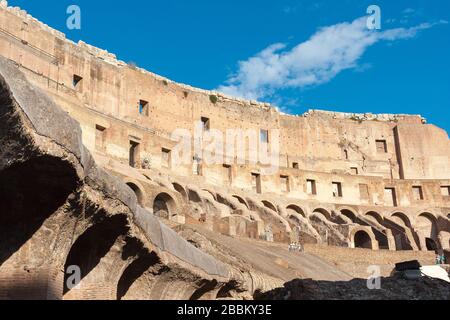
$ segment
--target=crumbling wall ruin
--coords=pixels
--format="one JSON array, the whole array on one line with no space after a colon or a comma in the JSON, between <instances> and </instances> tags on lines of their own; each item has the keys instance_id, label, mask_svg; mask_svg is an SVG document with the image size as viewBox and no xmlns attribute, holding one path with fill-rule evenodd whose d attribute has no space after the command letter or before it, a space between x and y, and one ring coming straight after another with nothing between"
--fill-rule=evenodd
<instances>
[{"instance_id":1,"label":"crumbling wall ruin","mask_svg":"<svg viewBox=\"0 0 450 320\"><path fill-rule=\"evenodd\" d=\"M0 210L1 231L0 236L0 299L120 299L138 290L140 298L163 299L188 299L200 291L204 293L224 288L246 290L245 279L240 273L189 244L150 213L138 205L136 196L121 180L110 175L96 165L90 154L81 142L80 126L37 88L33 87L12 63L2 58L0 63ZM79 287L70 289L67 285L68 276L67 271L71 265L81 268L81 282ZM140 287L139 281L145 281L144 289Z\"/></svg>"}]
</instances>

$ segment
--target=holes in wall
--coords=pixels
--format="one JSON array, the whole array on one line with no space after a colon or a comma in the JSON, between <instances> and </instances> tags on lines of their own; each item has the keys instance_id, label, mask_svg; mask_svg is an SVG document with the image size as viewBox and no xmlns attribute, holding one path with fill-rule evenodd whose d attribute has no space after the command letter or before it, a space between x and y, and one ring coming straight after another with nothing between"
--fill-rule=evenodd
<instances>
[{"instance_id":1,"label":"holes in wall","mask_svg":"<svg viewBox=\"0 0 450 320\"><path fill-rule=\"evenodd\" d=\"M295 169L297 169L298 171L299 167L299 163L295 162L292 164L292 168Z\"/></svg>"},{"instance_id":2,"label":"holes in wall","mask_svg":"<svg viewBox=\"0 0 450 320\"><path fill-rule=\"evenodd\" d=\"M441 195L445 197L450 197L450 186L441 186Z\"/></svg>"},{"instance_id":3,"label":"holes in wall","mask_svg":"<svg viewBox=\"0 0 450 320\"><path fill-rule=\"evenodd\" d=\"M424 196L422 187L420 186L413 186L412 188L413 196L414 200L419 201L424 200Z\"/></svg>"},{"instance_id":4,"label":"holes in wall","mask_svg":"<svg viewBox=\"0 0 450 320\"><path fill-rule=\"evenodd\" d=\"M75 74L74 73L72 81L73 88L77 90L81 90L82 84L82 80L84 79L80 76Z\"/></svg>"},{"instance_id":5,"label":"holes in wall","mask_svg":"<svg viewBox=\"0 0 450 320\"><path fill-rule=\"evenodd\" d=\"M289 193L290 191L290 180L288 176L280 176L281 192L285 193Z\"/></svg>"},{"instance_id":6,"label":"holes in wall","mask_svg":"<svg viewBox=\"0 0 450 320\"><path fill-rule=\"evenodd\" d=\"M351 166L350 171L352 175L359 175L359 169L356 167L352 167Z\"/></svg>"},{"instance_id":7,"label":"holes in wall","mask_svg":"<svg viewBox=\"0 0 450 320\"><path fill-rule=\"evenodd\" d=\"M144 207L144 203L145 199L144 198L144 194L142 190L135 184L131 182L127 182L129 183L126 183L129 188L134 192L137 198L138 202L140 206Z\"/></svg>"},{"instance_id":8,"label":"holes in wall","mask_svg":"<svg viewBox=\"0 0 450 320\"><path fill-rule=\"evenodd\" d=\"M106 128L99 125L96 125L95 138L95 149L98 151L105 151L106 130Z\"/></svg>"},{"instance_id":9,"label":"holes in wall","mask_svg":"<svg viewBox=\"0 0 450 320\"><path fill-rule=\"evenodd\" d=\"M137 168L139 168L140 156L140 143L136 142L137 141L130 140L129 151L129 163L130 167Z\"/></svg>"},{"instance_id":10,"label":"holes in wall","mask_svg":"<svg viewBox=\"0 0 450 320\"><path fill-rule=\"evenodd\" d=\"M395 188L385 188L384 193L384 198L386 207L387 206L397 207L397 199L396 192Z\"/></svg>"},{"instance_id":11,"label":"holes in wall","mask_svg":"<svg viewBox=\"0 0 450 320\"><path fill-rule=\"evenodd\" d=\"M210 131L211 126L210 125L210 119L206 117L201 117L201 119L202 127L203 131Z\"/></svg>"},{"instance_id":12,"label":"holes in wall","mask_svg":"<svg viewBox=\"0 0 450 320\"><path fill-rule=\"evenodd\" d=\"M144 100L139 100L139 113L143 116L149 117L149 102Z\"/></svg>"},{"instance_id":13,"label":"holes in wall","mask_svg":"<svg viewBox=\"0 0 450 320\"><path fill-rule=\"evenodd\" d=\"M332 183L333 197L338 198L339 198L343 197L342 184L343 183L338 182L334 182Z\"/></svg>"},{"instance_id":14,"label":"holes in wall","mask_svg":"<svg viewBox=\"0 0 450 320\"><path fill-rule=\"evenodd\" d=\"M161 163L162 167L167 168L171 168L171 151L170 149L162 148L162 158Z\"/></svg>"},{"instance_id":15,"label":"holes in wall","mask_svg":"<svg viewBox=\"0 0 450 320\"><path fill-rule=\"evenodd\" d=\"M261 175L257 173L256 173L252 173L252 187L253 191L259 194L263 193L262 192L261 177Z\"/></svg>"},{"instance_id":16,"label":"holes in wall","mask_svg":"<svg viewBox=\"0 0 450 320\"><path fill-rule=\"evenodd\" d=\"M377 153L382 154L386 153L388 152L387 148L387 144L386 140L376 140L376 147Z\"/></svg>"},{"instance_id":17,"label":"holes in wall","mask_svg":"<svg viewBox=\"0 0 450 320\"><path fill-rule=\"evenodd\" d=\"M372 242L371 238L367 232L363 231L359 231L355 234L354 239L355 248L373 249L372 248Z\"/></svg>"},{"instance_id":18,"label":"holes in wall","mask_svg":"<svg viewBox=\"0 0 450 320\"><path fill-rule=\"evenodd\" d=\"M232 167L231 165L224 164L223 167L224 173L223 177L224 176L226 183L231 184L233 180Z\"/></svg>"},{"instance_id":19,"label":"holes in wall","mask_svg":"<svg viewBox=\"0 0 450 320\"><path fill-rule=\"evenodd\" d=\"M317 191L316 182L315 180L308 179L307 182L307 194L312 195L317 195Z\"/></svg>"}]
</instances>

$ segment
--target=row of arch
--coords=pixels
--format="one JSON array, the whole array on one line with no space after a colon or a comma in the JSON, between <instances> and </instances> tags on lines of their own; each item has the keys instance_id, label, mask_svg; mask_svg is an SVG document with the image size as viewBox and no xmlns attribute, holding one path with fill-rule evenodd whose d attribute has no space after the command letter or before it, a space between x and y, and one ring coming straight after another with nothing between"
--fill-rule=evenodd
<instances>
[{"instance_id":1,"label":"row of arch","mask_svg":"<svg viewBox=\"0 0 450 320\"><path fill-rule=\"evenodd\" d=\"M312 214L319 215L331 222L340 224L345 223L345 219L352 223L368 226L372 225L371 220L383 228L390 229L394 235L396 249L407 250L412 250L413 248L411 241L418 243L421 247L425 246L429 250L435 250L439 247L438 240L437 217L433 213L427 212L422 212L415 217L414 222L405 213L399 212L394 212L385 217L379 213L372 210L367 212L361 216L350 208L343 207L336 210L342 218L338 222L336 216L332 214L333 210L328 210L324 208L317 208L312 210ZM158 216L169 219L172 215L176 215L178 208L175 200L168 192L160 192L152 201L153 212ZM187 191L181 184L174 182L172 185L174 190L178 192L185 201L201 202L201 198L198 193L192 190ZM351 241L358 247L368 248L369 237L373 243L373 236L366 231L360 230ZM285 209L288 218L296 218L296 214L308 219L306 212L300 205L294 204L288 204ZM144 205L145 194L137 184L130 182L126 183L135 193L140 204ZM388 248L388 240L382 231L373 228L377 240L382 248ZM274 203L268 200L261 200L263 206L279 214L280 210ZM251 210L251 206L246 199L238 195L231 196L248 209ZM415 229L419 229L425 237L425 241L420 242L419 236L414 234ZM220 200L218 195L206 189L202 190L208 192L216 201ZM411 231L415 239L409 239L405 234Z\"/></svg>"},{"instance_id":2,"label":"row of arch","mask_svg":"<svg viewBox=\"0 0 450 320\"><path fill-rule=\"evenodd\" d=\"M178 207L175 200L169 193L165 192L160 192L155 196L151 202L151 207L152 205L154 215L164 218L168 219L172 216L178 214ZM145 207L146 195L142 187L138 186L138 184L133 182L126 182L127 186L134 192L137 198L139 204L143 207Z\"/></svg>"},{"instance_id":3,"label":"row of arch","mask_svg":"<svg viewBox=\"0 0 450 320\"><path fill-rule=\"evenodd\" d=\"M394 233L395 246L397 250L412 250L411 240L415 241L424 250L435 251L440 249L438 237L439 232L437 224L438 219L435 214L428 212L422 212L416 216L413 223L409 217L404 213L396 211L385 217L376 211L370 210L362 216L371 218L382 227L389 229ZM389 248L388 239L381 231L374 229L375 236L370 233L366 230L360 230L352 235L350 238L355 247L368 248L375 248L374 241L379 242L381 248ZM358 214L349 208L342 207L338 212L343 216L353 223L370 226L359 218ZM296 218L292 213L298 214L306 218L305 210L296 204L289 204L286 209L289 218ZM317 208L312 211L313 214L318 215L331 222L336 222L329 210L322 208ZM264 206L276 212L279 212L275 205L269 201L263 199ZM413 239L409 239L405 234L412 230ZM420 235L415 234L414 231L420 231ZM420 237L423 237L423 242L420 241Z\"/></svg>"}]
</instances>

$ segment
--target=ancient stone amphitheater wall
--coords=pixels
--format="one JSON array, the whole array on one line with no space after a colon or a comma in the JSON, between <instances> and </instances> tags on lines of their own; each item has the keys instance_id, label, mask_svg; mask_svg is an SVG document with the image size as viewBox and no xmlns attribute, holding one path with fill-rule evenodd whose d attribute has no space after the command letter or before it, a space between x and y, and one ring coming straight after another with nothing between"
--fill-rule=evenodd
<instances>
[{"instance_id":1,"label":"ancient stone amphitheater wall","mask_svg":"<svg viewBox=\"0 0 450 320\"><path fill-rule=\"evenodd\" d=\"M198 89L177 83L119 60L112 54L84 43L73 43L61 33L45 25L18 8L11 8L2 0L0 8L0 55L14 62L32 84L45 92L65 111L80 124L82 141L100 166L121 179L134 191L141 206L158 216L174 223L197 224L224 234L272 241L325 243L331 245L397 250L430 250L449 247L450 181L450 144L446 131L429 124L420 116L400 115L346 114L313 110L300 116L282 114L272 105L228 97L217 92ZM238 163L238 158L225 158L223 163L208 165L191 157L189 163L173 165L170 160L178 142L172 139L173 132L181 128L192 134L199 120L211 129L225 132L229 129L254 130L259 146L262 133L268 133L269 146L275 143L271 132L279 131L279 170L266 176L258 163ZM244 148L248 153L258 147L248 144Z\"/></svg>"}]
</instances>

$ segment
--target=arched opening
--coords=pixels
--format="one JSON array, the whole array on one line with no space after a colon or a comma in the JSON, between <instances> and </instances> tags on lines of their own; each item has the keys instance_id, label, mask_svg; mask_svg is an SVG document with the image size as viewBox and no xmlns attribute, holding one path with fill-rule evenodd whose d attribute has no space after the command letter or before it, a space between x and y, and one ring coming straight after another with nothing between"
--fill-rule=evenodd
<instances>
[{"instance_id":1,"label":"arched opening","mask_svg":"<svg viewBox=\"0 0 450 320\"><path fill-rule=\"evenodd\" d=\"M347 209L343 209L342 211L341 209L341 214L345 216L350 219L353 223L356 223L356 217L355 213L354 213L351 211Z\"/></svg>"},{"instance_id":2,"label":"arched opening","mask_svg":"<svg viewBox=\"0 0 450 320\"><path fill-rule=\"evenodd\" d=\"M278 211L275 205L270 202L266 200L263 200L262 202L265 207L276 212L278 212Z\"/></svg>"},{"instance_id":3,"label":"arched opening","mask_svg":"<svg viewBox=\"0 0 450 320\"><path fill-rule=\"evenodd\" d=\"M198 203L202 202L202 201L199 195L196 191L192 190L189 190L188 195L189 201L196 203Z\"/></svg>"},{"instance_id":4,"label":"arched opening","mask_svg":"<svg viewBox=\"0 0 450 320\"><path fill-rule=\"evenodd\" d=\"M379 213L372 211L365 214L367 215L364 216L371 218L375 221L381 225L383 225L383 218Z\"/></svg>"},{"instance_id":5,"label":"arched opening","mask_svg":"<svg viewBox=\"0 0 450 320\"><path fill-rule=\"evenodd\" d=\"M154 215L165 219L168 219L173 216L176 215L175 209L175 202L174 200L169 194L165 193L161 193L156 197L155 198L153 204L153 211Z\"/></svg>"},{"instance_id":6,"label":"arched opening","mask_svg":"<svg viewBox=\"0 0 450 320\"><path fill-rule=\"evenodd\" d=\"M151 267L157 265L160 261L159 257L153 252L144 252L139 258L135 260L126 268L121 277L118 283L117 292L117 300L121 300L125 298L136 299L143 296L148 286L143 285L135 282Z\"/></svg>"},{"instance_id":7,"label":"arched opening","mask_svg":"<svg viewBox=\"0 0 450 320\"><path fill-rule=\"evenodd\" d=\"M129 188L134 192L137 198L139 204L142 208L144 205L144 195L141 189L135 184L131 182L127 182L129 183L126 183Z\"/></svg>"},{"instance_id":8,"label":"arched opening","mask_svg":"<svg viewBox=\"0 0 450 320\"><path fill-rule=\"evenodd\" d=\"M78 179L75 171L68 162L62 161L61 159L48 156L42 156L23 163L16 164L0 172L0 266L15 253L23 247L41 227L44 222L60 207L66 202L67 198L77 187Z\"/></svg>"},{"instance_id":9,"label":"arched opening","mask_svg":"<svg viewBox=\"0 0 450 320\"><path fill-rule=\"evenodd\" d=\"M331 222L332 222L332 218L330 213L325 209L321 208L318 208L313 211L313 214L317 214L322 216L323 217L327 220Z\"/></svg>"},{"instance_id":10,"label":"arched opening","mask_svg":"<svg viewBox=\"0 0 450 320\"><path fill-rule=\"evenodd\" d=\"M217 194L217 198L216 201L222 204L227 206L233 210L236 210L237 208L234 201L231 202L228 197L226 198L221 195L222 194Z\"/></svg>"},{"instance_id":11,"label":"arched opening","mask_svg":"<svg viewBox=\"0 0 450 320\"><path fill-rule=\"evenodd\" d=\"M176 191L181 194L182 198L185 200L189 199L188 198L186 190L179 184L177 183L173 183L173 186Z\"/></svg>"},{"instance_id":12,"label":"arched opening","mask_svg":"<svg viewBox=\"0 0 450 320\"><path fill-rule=\"evenodd\" d=\"M399 212L397 212L391 215L391 219L398 224L402 226L404 226L410 228L412 227L410 220L406 214Z\"/></svg>"},{"instance_id":13,"label":"arched opening","mask_svg":"<svg viewBox=\"0 0 450 320\"><path fill-rule=\"evenodd\" d=\"M81 281L94 270L101 260L109 251L119 237L128 233L127 220L125 215L117 215L115 216L106 218L102 221L95 224L84 232L75 242L72 246L70 251L66 259L64 270L67 271L70 266L77 266L81 272ZM70 274L65 271L64 286L64 295L68 294L70 290L67 286L67 281ZM78 294L84 295L80 291ZM90 287L93 291L95 288Z\"/></svg>"},{"instance_id":14,"label":"arched opening","mask_svg":"<svg viewBox=\"0 0 450 320\"><path fill-rule=\"evenodd\" d=\"M368 249L372 249L372 242L371 238L367 232L361 230L357 232L356 232L354 236L354 242L355 248L361 248Z\"/></svg>"},{"instance_id":15,"label":"arched opening","mask_svg":"<svg viewBox=\"0 0 450 320\"><path fill-rule=\"evenodd\" d=\"M430 238L426 238L426 247L428 251L432 251L436 252L438 250L438 246L436 242L432 239Z\"/></svg>"},{"instance_id":16,"label":"arched opening","mask_svg":"<svg viewBox=\"0 0 450 320\"><path fill-rule=\"evenodd\" d=\"M438 240L437 242L439 231L438 233L437 221L436 217L430 213L423 213L418 216L416 220L415 229L419 231L421 235L425 237L425 243L427 250L435 250L439 248L438 245ZM430 249L429 247L436 248L434 249Z\"/></svg>"},{"instance_id":17,"label":"arched opening","mask_svg":"<svg viewBox=\"0 0 450 320\"><path fill-rule=\"evenodd\" d=\"M450 220L450 212L447 216Z\"/></svg>"},{"instance_id":18,"label":"arched opening","mask_svg":"<svg viewBox=\"0 0 450 320\"><path fill-rule=\"evenodd\" d=\"M191 296L189 300L191 301L195 301L200 300L206 296L209 294L207 293L212 293L216 288L218 284L217 280L213 280L211 281L207 280L203 280L201 285L200 286Z\"/></svg>"},{"instance_id":19,"label":"arched opening","mask_svg":"<svg viewBox=\"0 0 450 320\"><path fill-rule=\"evenodd\" d=\"M247 207L247 209L250 209L249 206L245 200L245 199L242 198L242 197L235 195L232 196L239 201L239 202Z\"/></svg>"},{"instance_id":20,"label":"arched opening","mask_svg":"<svg viewBox=\"0 0 450 320\"><path fill-rule=\"evenodd\" d=\"M298 206L294 204L290 204L292 205L287 206L286 210L288 211L288 214L292 212L294 212L300 215L301 215L306 218L306 215L302 209Z\"/></svg>"}]
</instances>

